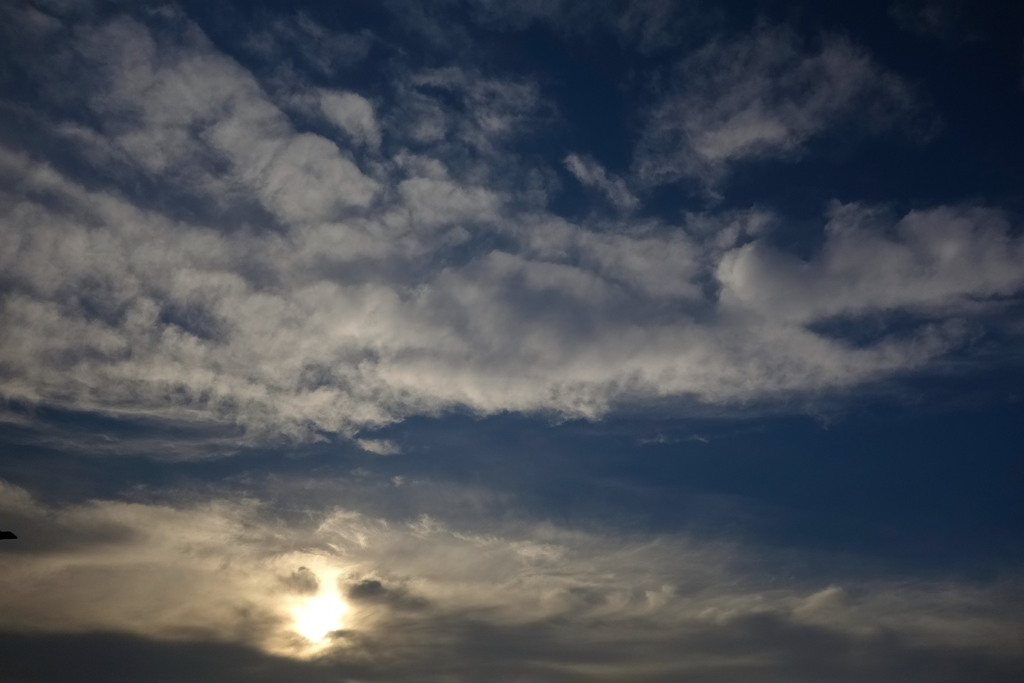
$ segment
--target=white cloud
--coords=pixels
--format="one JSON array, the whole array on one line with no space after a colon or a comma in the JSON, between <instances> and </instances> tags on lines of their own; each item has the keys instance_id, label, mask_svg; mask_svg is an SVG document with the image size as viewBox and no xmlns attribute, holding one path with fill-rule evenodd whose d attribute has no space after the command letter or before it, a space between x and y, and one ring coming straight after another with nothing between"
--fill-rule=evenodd
<instances>
[{"instance_id":1,"label":"white cloud","mask_svg":"<svg viewBox=\"0 0 1024 683\"><path fill-rule=\"evenodd\" d=\"M615 206L621 209L632 209L637 206L638 200L630 191L625 182L620 178L608 173L599 163L592 159L581 157L575 154L570 154L564 161L566 167L577 179L581 184L593 187L603 192Z\"/></svg>"},{"instance_id":2,"label":"white cloud","mask_svg":"<svg viewBox=\"0 0 1024 683\"><path fill-rule=\"evenodd\" d=\"M345 132L358 142L375 149L379 147L381 142L381 133L374 112L373 105L367 100L358 94L347 92L322 91L320 99L320 105L324 114L332 123Z\"/></svg>"},{"instance_id":3,"label":"white cloud","mask_svg":"<svg viewBox=\"0 0 1024 683\"><path fill-rule=\"evenodd\" d=\"M366 451L380 455L386 456L395 455L401 453L401 449L399 445L391 440L377 439L357 439L356 442L359 447Z\"/></svg>"},{"instance_id":4,"label":"white cloud","mask_svg":"<svg viewBox=\"0 0 1024 683\"><path fill-rule=\"evenodd\" d=\"M794 156L812 138L839 123L855 123L862 126L886 125L909 108L913 99L908 86L897 77L881 68L863 51L845 39L825 34L818 49L809 52L799 38L787 28L762 25L748 34L728 40L717 38L695 53L683 58L672 75L673 83L651 111L644 134L637 149L635 163L639 177L650 183L670 182L685 177L695 177L712 184L734 164L751 160Z\"/></svg>"},{"instance_id":5,"label":"white cloud","mask_svg":"<svg viewBox=\"0 0 1024 683\"><path fill-rule=\"evenodd\" d=\"M0 349L6 398L116 414L240 424L256 439L277 433L309 439L319 431L350 433L414 414L465 406L483 413L517 410L597 417L618 400L686 395L713 402L754 400L781 391L813 391L848 386L931 362L962 339L961 327L945 323L949 311L969 321L976 298L1012 294L1024 284L1018 265L1022 246L998 211L971 206L912 212L896 223L863 224L873 212L860 206L834 210L823 249L806 264L772 248L763 238L732 247L738 235L757 235L765 216L729 217L708 232L709 217L692 217L692 235L656 224L627 230L574 224L554 217L511 215L496 194L438 179L405 180L379 217L303 227L295 222L291 234L227 232L175 222L111 194L87 190L24 156L6 154L3 173L22 180L5 194L3 270L16 288L8 294ZM877 311L920 310L934 324L860 348L817 334L806 325L833 315ZM280 182L275 202L301 204L301 187ZM508 242L508 250L472 247L470 240L489 233ZM721 285L716 301L700 283L713 278ZM43 203L24 198L44 195L60 201Z\"/></svg>"},{"instance_id":6,"label":"white cloud","mask_svg":"<svg viewBox=\"0 0 1024 683\"><path fill-rule=\"evenodd\" d=\"M1010 295L1024 286L1024 243L1012 236L1007 218L1002 212L974 206L948 207L912 211L894 223L870 207L837 204L833 207L822 249L807 262L756 241L727 254L718 267L724 306L740 305L775 318L804 322L829 316L891 310L937 311L962 309L991 298Z\"/></svg>"},{"instance_id":7,"label":"white cloud","mask_svg":"<svg viewBox=\"0 0 1024 683\"><path fill-rule=\"evenodd\" d=\"M284 221L324 220L345 207L368 205L378 190L377 182L365 176L329 139L295 131L286 117L267 98L253 77L232 60L215 50L195 26L189 26L179 44L156 40L143 25L122 17L101 28L77 45L82 55L97 66L100 76L88 87L90 107L107 119L108 134L135 164L153 174L211 195L229 196L241 187L255 192L259 202ZM210 171L226 161L232 171L227 177Z\"/></svg>"},{"instance_id":8,"label":"white cloud","mask_svg":"<svg viewBox=\"0 0 1024 683\"><path fill-rule=\"evenodd\" d=\"M491 222L497 220L501 197L484 187L464 187L449 180L424 177L414 177L400 181L397 190L403 201L402 205L410 224L427 227L476 221Z\"/></svg>"},{"instance_id":9,"label":"white cloud","mask_svg":"<svg viewBox=\"0 0 1024 683\"><path fill-rule=\"evenodd\" d=\"M320 438L324 432L350 435L406 417L463 408L483 415L513 410L596 419L624 401L638 405L668 397L725 405L848 388L941 361L995 306L1021 290L1022 241L1007 215L997 209L968 205L919 209L897 219L867 205L836 206L824 222L824 246L803 260L772 244L771 228L784 220L761 209L685 213L678 221L633 218L566 220L545 207L557 169L525 160L506 144L546 110L536 85L450 68L399 77L394 100L383 97L372 116L395 134L395 155L357 163L327 138L302 131L266 97L255 78L186 22L173 34L116 18L68 47L94 79L64 95L88 103L90 124L58 121L52 129L61 141L76 141L98 172L85 184L31 155L0 149L5 326L0 332L2 397L72 410L243 429L248 440ZM715 44L700 59L724 65L712 88L741 77L755 80L734 94L736 112L749 109L767 75L738 69L761 50L793 86L770 105L801 120L850 106L874 68L846 45L802 56L779 35L748 48ZM903 313L916 315L912 327L856 343L821 328L834 317ZM636 201L622 182L582 155L569 155L569 169L625 206ZM443 111L442 139L410 137L406 95L412 93ZM185 199L180 214L152 202L122 175L126 162ZM852 68L853 83L821 86L819 76L838 79ZM38 64L60 76L68 66L63 58ZM220 217L229 209L245 217L225 226ZM789 137L795 141L818 124L808 124ZM745 158L733 147L717 159Z\"/></svg>"}]
</instances>

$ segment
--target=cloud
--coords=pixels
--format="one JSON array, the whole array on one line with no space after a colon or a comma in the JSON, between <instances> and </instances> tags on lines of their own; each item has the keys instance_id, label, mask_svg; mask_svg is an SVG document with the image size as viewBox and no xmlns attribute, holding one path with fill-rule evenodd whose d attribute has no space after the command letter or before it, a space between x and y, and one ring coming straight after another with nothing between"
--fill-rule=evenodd
<instances>
[{"instance_id":1,"label":"cloud","mask_svg":"<svg viewBox=\"0 0 1024 683\"><path fill-rule=\"evenodd\" d=\"M201 683L212 683L236 678L242 670L247 681L273 683L283 680L300 680L318 682L338 681L340 672L300 660L271 655L250 647L198 640L162 641L117 633L33 634L15 634L4 632L0 634L0 652L5 653L0 669L10 680L39 683L75 680L103 680L112 683L130 683L143 680L159 683L174 683L185 680Z\"/></svg>"},{"instance_id":2,"label":"cloud","mask_svg":"<svg viewBox=\"0 0 1024 683\"><path fill-rule=\"evenodd\" d=\"M1023 244L1013 237L1005 214L981 207L968 206L913 210L894 223L873 207L835 204L825 228L826 239L819 253L805 262L756 241L730 252L719 264L718 277L723 287L721 296L724 305L764 311L775 318L808 321L836 315L852 315L889 310L936 312L947 310L960 311L1011 295L1024 285L1024 273L1019 266Z\"/></svg>"},{"instance_id":3,"label":"cloud","mask_svg":"<svg viewBox=\"0 0 1024 683\"><path fill-rule=\"evenodd\" d=\"M957 42L968 37L967 33L964 29L964 19L961 5L955 0L928 0L915 2L896 2L891 5L888 13L891 19L900 27L923 36L951 42Z\"/></svg>"},{"instance_id":4,"label":"cloud","mask_svg":"<svg viewBox=\"0 0 1024 683\"><path fill-rule=\"evenodd\" d=\"M401 68L372 104L354 91L306 89L298 100L327 104L349 134L336 141L302 127L308 120L275 104L254 74L222 52L187 18L173 11L165 21L115 16L64 28L63 50L51 59L28 30L20 64L46 82L71 82L65 91L40 95L55 114L37 131L63 151L0 149L5 325L0 335L2 397L19 404L200 429L194 454L251 444L357 435L397 420L464 409L480 415L516 411L594 420L627 403L636 407L666 399L729 407L785 396L819 396L934 365L964 345L1024 285L1017 265L1022 247L1012 216L997 208L966 204L921 208L893 218L877 205L838 204L822 219L823 245L800 258L771 239L786 218L757 207L688 211L671 220L646 214L626 185L584 154L522 155L516 145L555 120L537 82L457 67ZM898 109L903 88L849 42L829 37L812 53L784 29L762 28L746 42L715 41L679 64L689 86L666 97L658 111L680 113L684 146L662 146L648 161L677 175L791 151L866 99L880 99L882 120ZM554 210L562 164L630 214L569 219ZM734 122L756 115L782 132L733 146ZM856 343L836 330L869 314L878 333ZM105 440L102 452L131 448ZM380 153L364 153L385 137Z\"/></svg>"},{"instance_id":5,"label":"cloud","mask_svg":"<svg viewBox=\"0 0 1024 683\"><path fill-rule=\"evenodd\" d=\"M354 93L341 93L326 91L321 94L320 104L324 114L331 122L350 135L354 140L374 148L379 148L381 140L381 133L375 117L372 104L364 98Z\"/></svg>"},{"instance_id":6,"label":"cloud","mask_svg":"<svg viewBox=\"0 0 1024 683\"><path fill-rule=\"evenodd\" d=\"M319 579L313 571L306 567L300 567L287 576L281 579L283 585L295 593L302 595L315 595L319 592L320 586Z\"/></svg>"},{"instance_id":7,"label":"cloud","mask_svg":"<svg viewBox=\"0 0 1024 683\"><path fill-rule=\"evenodd\" d=\"M356 442L359 447L366 451L380 455L393 455L401 453L401 447L393 441L380 439L357 439Z\"/></svg>"},{"instance_id":8,"label":"cloud","mask_svg":"<svg viewBox=\"0 0 1024 683\"><path fill-rule=\"evenodd\" d=\"M349 597L359 600L370 599L374 599L386 593L380 581L374 580L363 580L351 587L347 593Z\"/></svg>"},{"instance_id":9,"label":"cloud","mask_svg":"<svg viewBox=\"0 0 1024 683\"><path fill-rule=\"evenodd\" d=\"M638 200L630 191L622 179L609 174L602 166L592 159L583 158L575 154L570 154L564 161L566 167L576 178L581 184L595 188L602 192L618 209L632 209L637 206Z\"/></svg>"},{"instance_id":10,"label":"cloud","mask_svg":"<svg viewBox=\"0 0 1024 683\"><path fill-rule=\"evenodd\" d=\"M417 70L408 79L409 96L414 100L422 102L428 110L431 106L451 111L445 118L453 133L451 142L469 145L479 152L494 153L503 141L527 133L539 122L551 116L550 104L541 99L537 84L527 80L488 77L475 70L451 66L441 68ZM460 105L456 108L446 107L441 102L446 98L455 98Z\"/></svg>"},{"instance_id":11,"label":"cloud","mask_svg":"<svg viewBox=\"0 0 1024 683\"><path fill-rule=\"evenodd\" d=\"M331 76L338 72L350 69L366 60L373 45L373 35L368 33L342 33L326 29L302 10L292 15L266 17L263 26L249 34L244 42L247 51L270 63L281 63L297 56L304 66L311 68L323 76Z\"/></svg>"},{"instance_id":12,"label":"cloud","mask_svg":"<svg viewBox=\"0 0 1024 683\"><path fill-rule=\"evenodd\" d=\"M311 508L285 519L262 501L224 496L168 504L98 500L55 508L37 503L21 489L3 483L2 514L21 531L17 547L5 548L1 564L7 589L0 595L0 646L33 649L43 642L62 651L106 642L113 649L140 647L160 658L177 652L194 666L220 671L218 660L259 662L273 670L301 669L310 645L294 633L291 609L309 595L337 590L350 602L334 640L313 655L316 666L365 680L423 680L424 674L468 682L511 671L538 680L746 680L752 675L796 680L894 679L913 671L910 680L935 680L923 661L971 663L1005 681L1021 669L1012 585L845 580L843 585L770 584L741 568L763 565L738 548L671 535L625 537L538 523L478 519L460 528L429 517L384 521L344 507ZM59 680L59 668L24 671L24 659L4 656L0 672L27 680Z\"/></svg>"},{"instance_id":13,"label":"cloud","mask_svg":"<svg viewBox=\"0 0 1024 683\"><path fill-rule=\"evenodd\" d=\"M718 37L699 50L682 58L676 65L668 89L653 106L635 156L636 171L642 180L653 185L691 177L712 185L740 162L797 157L811 139L840 124L885 127L907 112L915 100L908 85L873 61L864 51L845 38L825 34L816 49L809 49L795 33L782 26L760 25L749 33L731 38Z\"/></svg>"},{"instance_id":14,"label":"cloud","mask_svg":"<svg viewBox=\"0 0 1024 683\"><path fill-rule=\"evenodd\" d=\"M429 605L423 598L410 594L407 590L401 587L387 586L377 579L364 579L350 585L345 589L345 593L349 599L361 603L384 605L390 610L400 611L426 609Z\"/></svg>"},{"instance_id":15,"label":"cloud","mask_svg":"<svg viewBox=\"0 0 1024 683\"><path fill-rule=\"evenodd\" d=\"M611 36L621 43L644 54L653 53L673 47L697 34L714 21L714 14L688 3L668 3L657 0L606 0L601 2L585 4L555 0L531 0L511 4L493 0L473 0L469 4L471 20L487 28L505 30L523 30L537 25L554 31L564 39L586 41L598 36Z\"/></svg>"},{"instance_id":16,"label":"cloud","mask_svg":"<svg viewBox=\"0 0 1024 683\"><path fill-rule=\"evenodd\" d=\"M916 211L893 223L865 224L856 217L874 215L868 206L834 210L823 249L807 265L755 238L764 216L694 217L691 237L654 224L623 233L547 216L511 216L498 193L420 176L397 183L394 204L377 218L292 228L291 237L251 232L227 233L177 222L113 194L88 190L28 157L7 153L3 166L18 195L60 197L58 203L6 198L14 206L3 226L11 246L2 265L14 287L7 296L6 315L12 322L0 340L7 398L109 414L243 425L253 440L280 434L309 439L321 431L349 433L414 414L465 406L483 413L516 410L597 416L621 397L645 398L690 394L711 402L754 399L776 392L844 387L930 362L959 342L957 327L923 327L917 337L888 339L867 348L852 348L806 327L829 316L873 311L915 310L940 324L952 314L965 321L985 313L975 298L1013 295L1022 285L1016 264L1021 246L1000 211L968 206ZM469 250L456 262L443 255L470 240L469 226L508 241L508 249ZM300 201L287 183L280 185L280 205ZM706 281L719 284L715 298L707 296ZM685 314L665 318L666 305Z\"/></svg>"},{"instance_id":17,"label":"cloud","mask_svg":"<svg viewBox=\"0 0 1024 683\"><path fill-rule=\"evenodd\" d=\"M346 207L368 205L378 190L378 183L367 177L331 141L317 135L295 132L286 117L269 101L254 78L231 59L213 49L206 37L194 25L186 24L181 40L156 39L142 24L127 18L117 18L73 44L73 50L100 74L86 80L88 106L105 121L105 134L137 167L206 194L230 196L243 188L255 193L258 202L283 221L325 220ZM211 170L225 163L231 171L224 176Z\"/></svg>"}]
</instances>

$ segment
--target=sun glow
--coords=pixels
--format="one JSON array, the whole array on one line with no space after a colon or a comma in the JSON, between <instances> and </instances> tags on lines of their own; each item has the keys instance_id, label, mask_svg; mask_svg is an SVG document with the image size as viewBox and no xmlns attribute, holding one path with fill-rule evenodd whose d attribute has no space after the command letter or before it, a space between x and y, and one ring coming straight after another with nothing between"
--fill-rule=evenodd
<instances>
[{"instance_id":1,"label":"sun glow","mask_svg":"<svg viewBox=\"0 0 1024 683\"><path fill-rule=\"evenodd\" d=\"M324 642L330 633L341 628L341 619L347 609L347 605L335 594L327 593L303 599L292 608L292 616L294 620L293 630L312 643L317 644Z\"/></svg>"}]
</instances>

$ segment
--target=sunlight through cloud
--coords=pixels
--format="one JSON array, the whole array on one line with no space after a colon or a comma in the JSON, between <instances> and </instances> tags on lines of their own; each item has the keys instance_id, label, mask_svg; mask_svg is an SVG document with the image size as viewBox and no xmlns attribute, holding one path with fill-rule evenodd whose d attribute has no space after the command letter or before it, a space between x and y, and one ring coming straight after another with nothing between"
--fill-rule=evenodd
<instances>
[{"instance_id":1,"label":"sunlight through cloud","mask_svg":"<svg viewBox=\"0 0 1024 683\"><path fill-rule=\"evenodd\" d=\"M347 610L347 605L337 594L325 593L318 595L301 599L291 610L294 631L315 645L321 645L326 642L330 633L342 627L342 618Z\"/></svg>"}]
</instances>

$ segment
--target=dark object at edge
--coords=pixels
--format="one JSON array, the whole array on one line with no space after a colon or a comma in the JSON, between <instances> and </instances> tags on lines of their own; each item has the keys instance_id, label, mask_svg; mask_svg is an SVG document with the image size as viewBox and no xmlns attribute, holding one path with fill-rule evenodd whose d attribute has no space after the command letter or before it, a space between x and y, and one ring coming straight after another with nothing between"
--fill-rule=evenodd
<instances>
[{"instance_id":1,"label":"dark object at edge","mask_svg":"<svg viewBox=\"0 0 1024 683\"><path fill-rule=\"evenodd\" d=\"M0 531L0 540L9 540L18 538L13 532L7 531Z\"/></svg>"}]
</instances>

